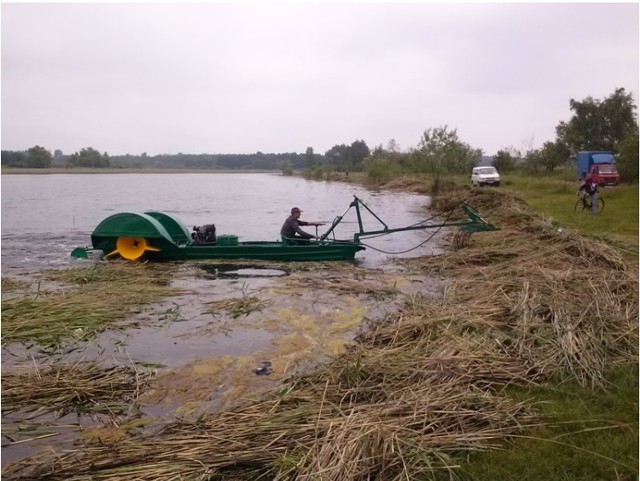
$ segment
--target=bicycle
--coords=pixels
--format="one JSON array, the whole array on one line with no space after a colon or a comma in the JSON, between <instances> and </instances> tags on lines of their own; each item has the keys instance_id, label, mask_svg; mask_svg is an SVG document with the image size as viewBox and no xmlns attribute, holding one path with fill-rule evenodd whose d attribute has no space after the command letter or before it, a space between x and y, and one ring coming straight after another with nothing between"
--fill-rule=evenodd
<instances>
[{"instance_id":1,"label":"bicycle","mask_svg":"<svg viewBox=\"0 0 640 481\"><path fill-rule=\"evenodd\" d=\"M592 197L588 195L579 198L576 202L574 209L574 213L578 214L586 212L592 212ZM603 210L605 206L605 202L602 197L598 196L597 202L598 206L594 214L600 214Z\"/></svg>"}]
</instances>

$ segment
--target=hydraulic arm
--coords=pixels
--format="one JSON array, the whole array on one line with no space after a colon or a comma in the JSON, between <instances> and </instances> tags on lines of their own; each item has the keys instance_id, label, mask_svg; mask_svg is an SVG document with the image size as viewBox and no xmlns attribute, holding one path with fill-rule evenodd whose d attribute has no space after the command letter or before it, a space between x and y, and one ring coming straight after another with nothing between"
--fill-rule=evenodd
<instances>
[{"instance_id":1,"label":"hydraulic arm","mask_svg":"<svg viewBox=\"0 0 640 481\"><path fill-rule=\"evenodd\" d=\"M405 227L391 228L381 219L363 202L355 195L354 199L346 210L340 215L335 218L330 227L321 237L320 240L325 240L334 230L351 208L355 208L356 215L359 228L359 232L355 233L353 241L358 244L361 238L414 230L421 230L433 228L448 227L460 227L465 231L469 232L492 231L499 230L495 226L485 220L472 208L467 203L462 203L461 207L466 214L468 219L460 221L433 223L426 224L422 223ZM363 224L361 208L367 210L383 227L376 230L365 230Z\"/></svg>"}]
</instances>

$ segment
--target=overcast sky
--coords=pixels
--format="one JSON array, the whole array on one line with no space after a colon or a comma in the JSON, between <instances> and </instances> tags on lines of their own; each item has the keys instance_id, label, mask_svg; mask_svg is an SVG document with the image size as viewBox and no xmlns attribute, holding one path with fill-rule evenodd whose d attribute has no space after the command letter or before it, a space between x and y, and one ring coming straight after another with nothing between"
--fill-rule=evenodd
<instances>
[{"instance_id":1,"label":"overcast sky","mask_svg":"<svg viewBox=\"0 0 640 481\"><path fill-rule=\"evenodd\" d=\"M4 2L1 6L1 141L3 150L25 150L36 145L70 154L88 146L112 154L303 152L309 147L322 154L334 145L363 140L372 148L394 139L404 151L417 145L425 129L447 125L458 132L459 139L489 155L507 146L525 151L554 140L556 124L571 117L569 99L605 98L622 86L638 101L639 67L639 7L637 3L612 4L352 3L254 3L28 4Z\"/></svg>"}]
</instances>

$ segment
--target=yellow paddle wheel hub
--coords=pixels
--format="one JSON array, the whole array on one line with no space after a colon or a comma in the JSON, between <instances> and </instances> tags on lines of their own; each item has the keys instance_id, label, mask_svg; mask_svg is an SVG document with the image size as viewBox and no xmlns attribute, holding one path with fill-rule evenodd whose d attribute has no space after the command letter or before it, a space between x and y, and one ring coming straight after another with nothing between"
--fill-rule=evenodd
<instances>
[{"instance_id":1,"label":"yellow paddle wheel hub","mask_svg":"<svg viewBox=\"0 0 640 481\"><path fill-rule=\"evenodd\" d=\"M143 257L147 251L160 251L160 249L149 244L145 238L141 237L118 237L116 244L116 249L106 255L109 256L118 254L123 258L129 260L137 260Z\"/></svg>"}]
</instances>

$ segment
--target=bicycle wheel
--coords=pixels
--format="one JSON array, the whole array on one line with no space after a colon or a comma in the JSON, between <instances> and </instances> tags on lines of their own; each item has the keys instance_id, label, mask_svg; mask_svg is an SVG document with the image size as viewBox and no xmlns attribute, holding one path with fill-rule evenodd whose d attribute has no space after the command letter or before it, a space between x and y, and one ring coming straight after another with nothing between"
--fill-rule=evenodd
<instances>
[{"instance_id":1,"label":"bicycle wheel","mask_svg":"<svg viewBox=\"0 0 640 481\"><path fill-rule=\"evenodd\" d=\"M589 207L582 199L578 199L575 204L574 208L574 212L575 214L579 214L583 212Z\"/></svg>"},{"instance_id":2,"label":"bicycle wheel","mask_svg":"<svg viewBox=\"0 0 640 481\"><path fill-rule=\"evenodd\" d=\"M603 211L605 204L604 200L603 199L599 197L597 203L597 208L596 212L593 213L598 214L599 214Z\"/></svg>"}]
</instances>

